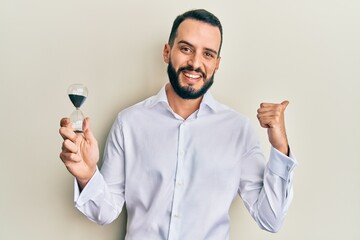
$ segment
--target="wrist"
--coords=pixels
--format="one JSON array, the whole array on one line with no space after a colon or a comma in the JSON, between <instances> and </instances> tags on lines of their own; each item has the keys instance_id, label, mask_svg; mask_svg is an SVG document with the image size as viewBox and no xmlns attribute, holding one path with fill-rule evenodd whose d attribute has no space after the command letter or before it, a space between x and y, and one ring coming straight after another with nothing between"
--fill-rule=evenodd
<instances>
[{"instance_id":1,"label":"wrist","mask_svg":"<svg viewBox=\"0 0 360 240\"><path fill-rule=\"evenodd\" d=\"M78 186L80 190L81 191L82 191L90 180L91 179L85 180L76 179L77 181Z\"/></svg>"},{"instance_id":2,"label":"wrist","mask_svg":"<svg viewBox=\"0 0 360 240\"><path fill-rule=\"evenodd\" d=\"M289 147L288 145L279 147L274 146L272 146L280 152L287 156L289 156L290 152Z\"/></svg>"},{"instance_id":3,"label":"wrist","mask_svg":"<svg viewBox=\"0 0 360 240\"><path fill-rule=\"evenodd\" d=\"M85 187L90 181L94 175L96 171L96 167L89 176L80 178L81 177L76 177L77 182L80 190L83 190Z\"/></svg>"}]
</instances>

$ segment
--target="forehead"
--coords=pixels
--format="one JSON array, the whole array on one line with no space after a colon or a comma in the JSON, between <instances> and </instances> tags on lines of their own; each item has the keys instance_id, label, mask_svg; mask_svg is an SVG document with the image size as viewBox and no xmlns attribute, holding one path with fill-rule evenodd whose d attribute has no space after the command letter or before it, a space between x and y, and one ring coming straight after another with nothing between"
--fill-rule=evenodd
<instances>
[{"instance_id":1,"label":"forehead","mask_svg":"<svg viewBox=\"0 0 360 240\"><path fill-rule=\"evenodd\" d=\"M192 19L186 19L179 25L174 43L178 43L180 41L186 41L190 43L195 46L214 49L214 50L218 51L220 47L221 37L219 28L208 23L207 23Z\"/></svg>"}]
</instances>

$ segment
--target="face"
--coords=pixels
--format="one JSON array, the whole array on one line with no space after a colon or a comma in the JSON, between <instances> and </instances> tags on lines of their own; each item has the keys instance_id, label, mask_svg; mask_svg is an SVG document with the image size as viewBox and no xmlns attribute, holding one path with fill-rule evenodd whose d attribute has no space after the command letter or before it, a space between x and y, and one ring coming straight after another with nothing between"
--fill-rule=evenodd
<instances>
[{"instance_id":1,"label":"face","mask_svg":"<svg viewBox=\"0 0 360 240\"><path fill-rule=\"evenodd\" d=\"M195 99L201 97L212 86L214 75L219 66L220 60L218 54L221 38L219 29L207 23L202 22L190 19L188 19L180 24L173 46L166 44L164 50L164 60L168 65L168 73L170 82L175 92L181 97L185 99Z\"/></svg>"}]
</instances>

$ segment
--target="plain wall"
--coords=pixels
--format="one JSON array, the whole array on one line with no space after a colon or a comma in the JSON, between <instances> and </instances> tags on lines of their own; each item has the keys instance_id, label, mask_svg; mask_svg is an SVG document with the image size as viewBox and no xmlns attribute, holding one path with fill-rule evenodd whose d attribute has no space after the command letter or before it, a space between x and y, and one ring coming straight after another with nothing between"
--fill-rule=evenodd
<instances>
[{"instance_id":1,"label":"plain wall","mask_svg":"<svg viewBox=\"0 0 360 240\"><path fill-rule=\"evenodd\" d=\"M240 200L236 199L231 209L231 239L257 240L261 239L294 240L344 239L355 240L360 239L360 165L359 150L360 96L359 92L360 68L360 2L356 0L250 1L176 1L162 0L156 1L32 0L0 0L0 120L0 158L1 162L0 175L1 192L0 201L0 240L62 240L95 239L122 240L125 233L126 213L121 214L118 220L108 226L98 226L87 219L73 207L73 178L66 170L59 158L62 140L58 133L60 117L69 115L73 109L66 92L70 83L81 82L87 84L90 94L82 109L92 120L93 129L102 151L106 136L116 115L120 110L156 93L167 81L166 66L162 59L162 51L174 19L179 14L192 8L206 8L219 17L224 27L224 41L221 64L211 91L217 99L250 117L257 130L267 157L269 149L266 130L259 127L256 117L256 111L261 101L279 102L285 99L290 101L286 114L288 135L292 150L300 164L295 171L294 200L282 229L276 235L259 230Z\"/></svg>"}]
</instances>

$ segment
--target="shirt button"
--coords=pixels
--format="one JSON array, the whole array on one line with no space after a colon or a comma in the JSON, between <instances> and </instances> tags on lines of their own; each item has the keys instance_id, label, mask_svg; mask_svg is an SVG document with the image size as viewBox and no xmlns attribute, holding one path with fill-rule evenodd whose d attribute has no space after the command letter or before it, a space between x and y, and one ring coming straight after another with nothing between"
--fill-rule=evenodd
<instances>
[{"instance_id":1,"label":"shirt button","mask_svg":"<svg viewBox=\"0 0 360 240\"><path fill-rule=\"evenodd\" d=\"M173 218L180 218L180 215L176 214L172 215L175 217Z\"/></svg>"},{"instance_id":2,"label":"shirt button","mask_svg":"<svg viewBox=\"0 0 360 240\"><path fill-rule=\"evenodd\" d=\"M181 155L179 156L183 156L185 152L184 150L180 150L179 154Z\"/></svg>"}]
</instances>

